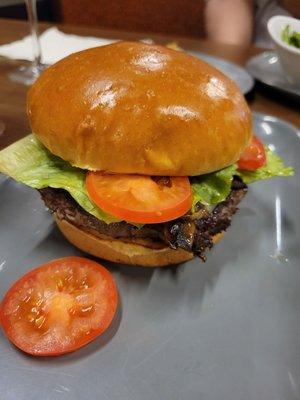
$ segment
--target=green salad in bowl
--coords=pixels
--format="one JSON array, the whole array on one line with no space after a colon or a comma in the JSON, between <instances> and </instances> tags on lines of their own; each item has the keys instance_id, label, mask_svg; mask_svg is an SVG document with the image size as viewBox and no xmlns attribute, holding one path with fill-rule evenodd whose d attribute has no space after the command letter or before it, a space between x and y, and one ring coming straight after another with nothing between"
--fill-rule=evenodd
<instances>
[{"instance_id":1,"label":"green salad in bowl","mask_svg":"<svg viewBox=\"0 0 300 400\"><path fill-rule=\"evenodd\" d=\"M300 48L300 30L299 32L291 29L290 25L286 25L284 29L282 30L281 37L284 42L291 46L293 46L297 48Z\"/></svg>"},{"instance_id":2,"label":"green salad in bowl","mask_svg":"<svg viewBox=\"0 0 300 400\"><path fill-rule=\"evenodd\" d=\"M282 79L286 80L289 84L300 86L300 20L292 17L276 15L269 19L268 24L267 23L269 33L274 42L276 52L278 56L279 62L282 68Z\"/></svg>"}]
</instances>

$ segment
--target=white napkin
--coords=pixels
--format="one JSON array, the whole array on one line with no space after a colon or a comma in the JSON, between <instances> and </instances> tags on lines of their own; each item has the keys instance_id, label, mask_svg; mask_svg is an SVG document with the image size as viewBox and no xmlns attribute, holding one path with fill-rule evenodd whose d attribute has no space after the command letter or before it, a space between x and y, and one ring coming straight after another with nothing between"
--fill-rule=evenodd
<instances>
[{"instance_id":1,"label":"white napkin","mask_svg":"<svg viewBox=\"0 0 300 400\"><path fill-rule=\"evenodd\" d=\"M108 44L117 41L112 39L107 39L92 37L83 37L75 35L66 34L60 31L55 26L47 30L40 35L40 39L42 51L42 63L47 64L52 64L72 53L94 47ZM0 46L0 55L13 59L27 60L32 61L33 59L33 50L31 36L26 36L21 40Z\"/></svg>"}]
</instances>

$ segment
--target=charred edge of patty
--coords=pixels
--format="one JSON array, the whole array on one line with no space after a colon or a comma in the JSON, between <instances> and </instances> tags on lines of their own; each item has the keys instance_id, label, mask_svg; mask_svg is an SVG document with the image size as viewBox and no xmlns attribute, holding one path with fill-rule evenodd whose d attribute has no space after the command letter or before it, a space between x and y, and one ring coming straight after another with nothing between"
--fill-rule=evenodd
<instances>
[{"instance_id":1,"label":"charred edge of patty","mask_svg":"<svg viewBox=\"0 0 300 400\"><path fill-rule=\"evenodd\" d=\"M196 213L191 214L187 214L180 218L166 223L154 224L147 224L140 228L123 221L116 223L107 224L88 213L75 201L67 191L60 189L47 188L39 190L40 194L46 205L52 213L56 213L59 219L66 220L79 228L100 238L110 237L131 243L137 243L154 249L168 246L174 249L181 248L195 254L205 261L205 251L213 246L213 236L226 230L230 225L232 217L237 210L237 206L247 192L247 185L238 177L234 177L230 194L224 201L220 203L210 212L200 203Z\"/></svg>"},{"instance_id":2,"label":"charred edge of patty","mask_svg":"<svg viewBox=\"0 0 300 400\"><path fill-rule=\"evenodd\" d=\"M200 206L198 213L190 215L187 215L175 221L172 221L167 229L166 236L170 246L175 249L180 248L192 252L200 257L205 262L205 251L212 248L213 244L213 237L217 234L226 231L230 225L232 216L236 213L238 205L247 192L247 185L238 177L234 177L230 194L228 196L224 201L216 205L212 212L205 212L205 208ZM201 217L197 219L197 214L202 211Z\"/></svg>"}]
</instances>

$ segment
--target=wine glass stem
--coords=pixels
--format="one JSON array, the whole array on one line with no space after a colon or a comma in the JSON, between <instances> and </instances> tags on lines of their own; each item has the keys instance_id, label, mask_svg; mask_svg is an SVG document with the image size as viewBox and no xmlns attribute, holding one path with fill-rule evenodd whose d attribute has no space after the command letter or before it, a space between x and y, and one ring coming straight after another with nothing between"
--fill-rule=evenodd
<instances>
[{"instance_id":1,"label":"wine glass stem","mask_svg":"<svg viewBox=\"0 0 300 400\"><path fill-rule=\"evenodd\" d=\"M41 61L41 48L38 29L37 16L36 0L26 0L26 5L28 16L29 21L32 40L34 58L33 63L36 68L40 67Z\"/></svg>"}]
</instances>

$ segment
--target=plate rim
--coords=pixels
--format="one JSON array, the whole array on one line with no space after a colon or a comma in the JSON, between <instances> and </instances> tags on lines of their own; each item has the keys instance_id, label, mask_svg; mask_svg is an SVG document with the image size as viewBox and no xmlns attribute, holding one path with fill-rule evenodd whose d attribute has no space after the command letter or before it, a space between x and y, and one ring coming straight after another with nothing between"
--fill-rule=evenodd
<instances>
[{"instance_id":1,"label":"plate rim","mask_svg":"<svg viewBox=\"0 0 300 400\"><path fill-rule=\"evenodd\" d=\"M277 56L276 52L271 50L267 50L253 56L248 59L245 65L245 67L249 74L256 80L273 89L280 91L297 98L300 98L300 90L295 90L291 88L290 87L286 88L280 85L275 84L271 84L267 82L253 70L253 64L257 61L255 60L260 60L268 56ZM287 84L290 85L290 84L287 80Z\"/></svg>"},{"instance_id":2,"label":"plate rim","mask_svg":"<svg viewBox=\"0 0 300 400\"><path fill-rule=\"evenodd\" d=\"M296 134L297 138L300 139L300 128L286 120L276 116L277 115L273 115L260 112L253 111L252 114L252 119L254 120L255 117L261 118L267 122L273 122L277 123L278 122L288 127L290 131L294 131L295 133L290 132L292 133L290 134Z\"/></svg>"}]
</instances>

